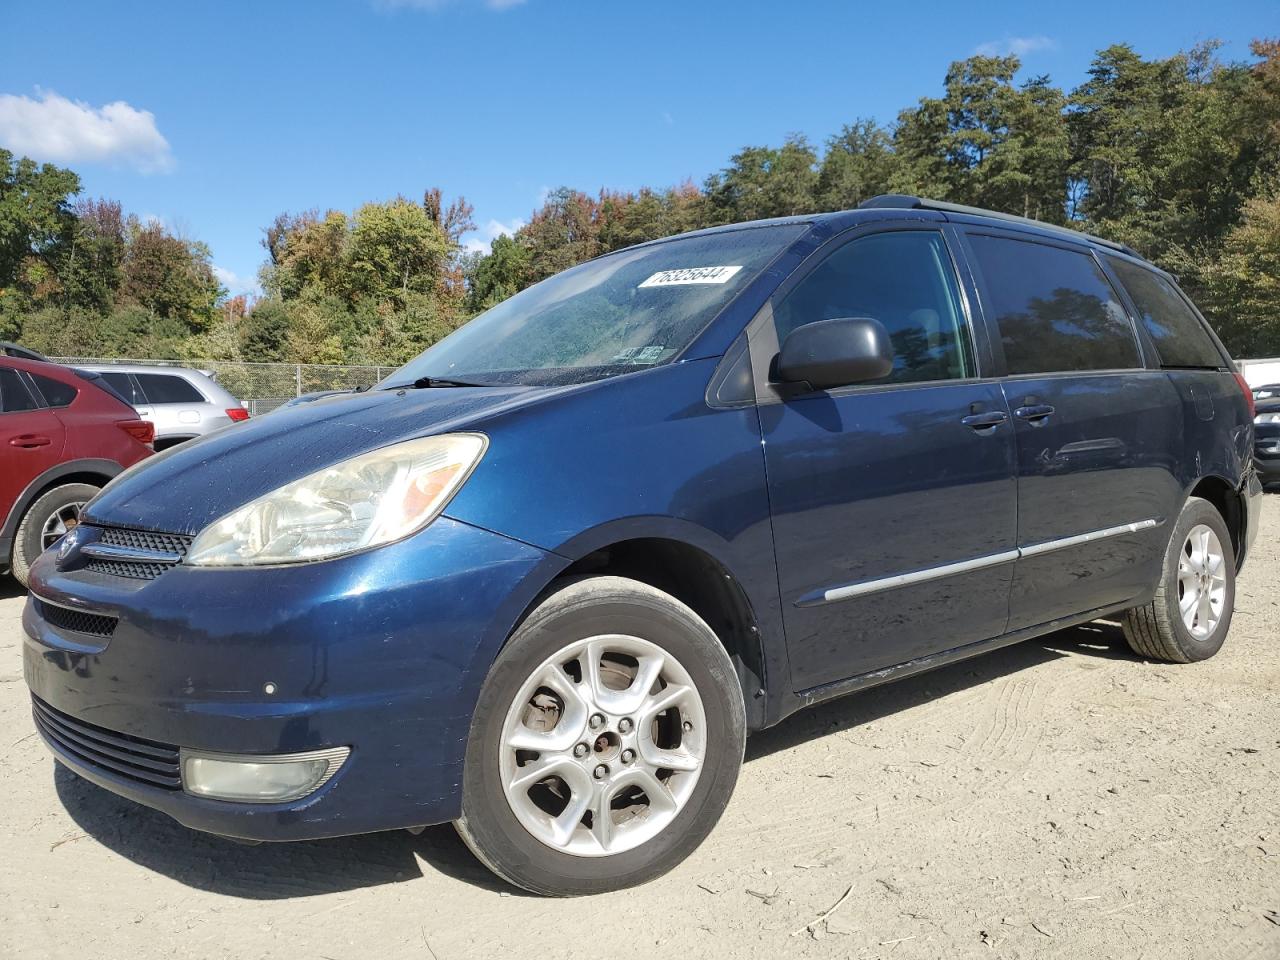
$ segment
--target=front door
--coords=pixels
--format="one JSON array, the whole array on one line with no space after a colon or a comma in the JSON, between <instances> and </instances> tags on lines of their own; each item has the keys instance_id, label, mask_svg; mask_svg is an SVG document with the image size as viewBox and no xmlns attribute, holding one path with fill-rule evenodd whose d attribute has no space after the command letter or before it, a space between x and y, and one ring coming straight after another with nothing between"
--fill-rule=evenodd
<instances>
[{"instance_id":1,"label":"front door","mask_svg":"<svg viewBox=\"0 0 1280 960\"><path fill-rule=\"evenodd\" d=\"M809 689L1000 634L1005 630L1016 530L1013 430L999 383L979 381L974 337L943 232L916 227L861 235L837 247L791 286L782 288L768 315L752 327L752 359L762 370L788 332L805 323L841 317L872 317L886 326L896 350L894 371L881 382L825 391L804 391L762 383L768 376L758 372L758 395L784 619L795 690Z\"/></svg>"},{"instance_id":2,"label":"front door","mask_svg":"<svg viewBox=\"0 0 1280 960\"><path fill-rule=\"evenodd\" d=\"M65 429L53 410L42 406L28 387L23 376L16 369L0 366L0 523L30 482L61 461L65 438Z\"/></svg>"},{"instance_id":3,"label":"front door","mask_svg":"<svg viewBox=\"0 0 1280 960\"><path fill-rule=\"evenodd\" d=\"M1013 416L1018 458L1018 559L1010 604L1010 631L1127 601L1155 583L1182 492L1171 458L1181 429L1180 400L1164 371L1144 368L1132 323L1100 265L1087 249L972 229L967 236L993 326L992 339L1008 373L1002 388Z\"/></svg>"}]
</instances>

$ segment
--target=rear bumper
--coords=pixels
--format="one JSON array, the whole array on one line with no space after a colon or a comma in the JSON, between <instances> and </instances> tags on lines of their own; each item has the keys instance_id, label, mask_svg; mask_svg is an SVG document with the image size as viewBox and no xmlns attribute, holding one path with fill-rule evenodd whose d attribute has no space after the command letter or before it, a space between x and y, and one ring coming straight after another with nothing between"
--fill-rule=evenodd
<instances>
[{"instance_id":1,"label":"rear bumper","mask_svg":"<svg viewBox=\"0 0 1280 960\"><path fill-rule=\"evenodd\" d=\"M1263 488L1263 480L1256 469L1248 471L1241 491L1245 509L1245 540L1238 565L1241 569L1257 537L1264 495Z\"/></svg>"},{"instance_id":2,"label":"rear bumper","mask_svg":"<svg viewBox=\"0 0 1280 960\"><path fill-rule=\"evenodd\" d=\"M33 568L32 591L42 601L117 620L108 637L77 633L49 621L72 622L33 598L24 609L24 676L35 698L41 734L60 762L108 790L162 811L191 828L239 838L274 841L336 836L448 821L459 815L462 759L479 686L497 649L558 558L521 543L442 517L421 534L399 544L334 561L289 567L213 570L177 566L153 580L132 580L81 570L59 571L48 552ZM278 804L237 803L197 797L134 768L129 737L143 742L135 751L194 749L234 754L280 754L350 746L347 762L318 791L298 801Z\"/></svg>"}]
</instances>

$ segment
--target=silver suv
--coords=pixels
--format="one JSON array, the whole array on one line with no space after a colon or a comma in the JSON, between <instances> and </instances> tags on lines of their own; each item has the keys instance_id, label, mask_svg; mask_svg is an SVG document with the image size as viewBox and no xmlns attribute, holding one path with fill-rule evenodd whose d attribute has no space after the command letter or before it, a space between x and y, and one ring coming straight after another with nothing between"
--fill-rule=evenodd
<instances>
[{"instance_id":1,"label":"silver suv","mask_svg":"<svg viewBox=\"0 0 1280 960\"><path fill-rule=\"evenodd\" d=\"M156 424L155 450L159 451L191 439L208 434L233 422L247 420L249 415L240 402L209 376L192 369L162 366L114 364L84 367L96 372L128 402L134 406L140 417Z\"/></svg>"}]
</instances>

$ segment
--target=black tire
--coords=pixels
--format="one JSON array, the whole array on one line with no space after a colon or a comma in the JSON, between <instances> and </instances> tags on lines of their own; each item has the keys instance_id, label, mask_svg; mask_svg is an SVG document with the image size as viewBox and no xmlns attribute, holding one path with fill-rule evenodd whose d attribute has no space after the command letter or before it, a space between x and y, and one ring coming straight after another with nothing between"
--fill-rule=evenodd
<instances>
[{"instance_id":1,"label":"black tire","mask_svg":"<svg viewBox=\"0 0 1280 960\"><path fill-rule=\"evenodd\" d=\"M605 575L571 582L546 597L511 637L488 673L471 726L463 782L463 815L454 825L467 845L486 866L508 882L540 895L574 896L598 893L644 883L670 870L701 844L719 819L732 795L743 757L746 727L743 695L731 661L713 631L690 608L665 593L635 580ZM540 665L573 642L606 634L619 634L648 641L684 668L701 698L705 717L705 753L697 780L675 818L653 837L628 850L608 855L580 856L552 848L522 826L505 794L500 768L504 725L514 699Z\"/></svg>"},{"instance_id":2,"label":"black tire","mask_svg":"<svg viewBox=\"0 0 1280 960\"><path fill-rule=\"evenodd\" d=\"M69 483L52 488L40 496L30 505L16 529L10 564L12 574L24 587L28 585L29 570L44 548L43 533L46 522L59 511L73 504L84 504L99 492L99 487L83 483Z\"/></svg>"},{"instance_id":3,"label":"black tire","mask_svg":"<svg viewBox=\"0 0 1280 960\"><path fill-rule=\"evenodd\" d=\"M1150 603L1126 611L1121 623L1126 639L1133 652L1147 659L1177 663L1190 663L1210 658L1221 649L1230 627L1234 606L1235 584L1235 560L1232 540L1225 522L1217 508L1203 498L1191 497L1187 502L1173 527L1165 554L1160 581L1153 599ZM1214 533L1223 549L1225 582L1225 599L1219 620L1207 637L1197 637L1189 630L1179 610L1179 562L1191 530L1198 525L1208 526Z\"/></svg>"}]
</instances>

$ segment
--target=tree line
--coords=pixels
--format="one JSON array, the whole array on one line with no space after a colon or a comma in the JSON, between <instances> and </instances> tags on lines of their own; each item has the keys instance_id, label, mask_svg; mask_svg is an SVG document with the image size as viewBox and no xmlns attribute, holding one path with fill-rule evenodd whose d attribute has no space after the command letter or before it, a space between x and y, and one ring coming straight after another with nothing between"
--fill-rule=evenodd
<instances>
[{"instance_id":1,"label":"tree line","mask_svg":"<svg viewBox=\"0 0 1280 960\"><path fill-rule=\"evenodd\" d=\"M1042 75L1019 80L1020 62L1015 56L974 56L950 65L941 92L901 111L890 126L859 118L817 146L798 134L775 146L746 146L700 184L590 193L566 186L553 191L514 235L497 237L485 253L465 252L461 239L474 225L465 199L446 201L439 189L342 211L282 214L264 229L263 296L251 304L220 289L204 245L128 215L111 201L78 200L79 180L73 172L0 153L0 335L55 354L395 364L402 362L491 305L575 263L633 244L692 229L758 218L851 208L880 193L909 193L1005 211L1093 232L1128 244L1179 277L1236 356L1280 355L1280 40L1257 40L1245 62L1224 62L1212 42L1165 59L1145 59L1125 44L1098 51L1083 83L1067 93Z\"/></svg>"}]
</instances>

